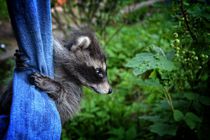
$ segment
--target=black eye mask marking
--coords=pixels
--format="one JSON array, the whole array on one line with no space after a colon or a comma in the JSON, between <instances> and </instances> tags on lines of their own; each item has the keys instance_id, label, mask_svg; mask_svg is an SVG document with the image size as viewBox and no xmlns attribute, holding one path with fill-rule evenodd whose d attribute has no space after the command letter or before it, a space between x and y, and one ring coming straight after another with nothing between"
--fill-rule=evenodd
<instances>
[{"instance_id":1,"label":"black eye mask marking","mask_svg":"<svg viewBox=\"0 0 210 140\"><path fill-rule=\"evenodd\" d=\"M105 75L104 74L103 70L100 68L96 68L95 70L98 77L102 79Z\"/></svg>"},{"instance_id":2,"label":"black eye mask marking","mask_svg":"<svg viewBox=\"0 0 210 140\"><path fill-rule=\"evenodd\" d=\"M84 77L88 82L93 83L98 83L102 82L105 77L106 77L106 73L102 71L101 71L103 75L103 78L100 77L97 73L95 68L94 67L90 67L84 64L83 65L81 64L82 65L77 65L76 67L76 71L82 75L82 77Z\"/></svg>"}]
</instances>

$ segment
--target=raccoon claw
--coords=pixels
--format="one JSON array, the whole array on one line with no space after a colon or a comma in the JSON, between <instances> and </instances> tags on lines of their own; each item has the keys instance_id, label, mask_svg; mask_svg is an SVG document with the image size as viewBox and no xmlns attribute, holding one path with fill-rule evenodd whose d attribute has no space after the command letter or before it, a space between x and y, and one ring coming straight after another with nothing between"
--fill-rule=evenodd
<instances>
[{"instance_id":1,"label":"raccoon claw","mask_svg":"<svg viewBox=\"0 0 210 140\"><path fill-rule=\"evenodd\" d=\"M49 96L55 100L57 100L57 104L58 103L60 104L63 100L65 98L65 94L61 95L63 94L57 94L61 92L62 86L57 82L44 75L37 73L32 73L29 77L29 82L33 85L35 85L35 87L40 89L41 90L47 92Z\"/></svg>"},{"instance_id":2,"label":"raccoon claw","mask_svg":"<svg viewBox=\"0 0 210 140\"><path fill-rule=\"evenodd\" d=\"M29 77L29 82L37 87L40 87L42 82L43 77L44 76L38 73L32 73Z\"/></svg>"},{"instance_id":3,"label":"raccoon claw","mask_svg":"<svg viewBox=\"0 0 210 140\"><path fill-rule=\"evenodd\" d=\"M15 54L14 55L16 59L16 68L21 70L22 69L26 68L27 67L28 67L27 63L26 65L27 59L24 55L23 52L19 51L21 50L16 50Z\"/></svg>"},{"instance_id":4,"label":"raccoon claw","mask_svg":"<svg viewBox=\"0 0 210 140\"><path fill-rule=\"evenodd\" d=\"M29 82L33 85L34 85L42 90L47 91L51 89L52 89L52 87L53 81L48 77L41 74L34 72L36 73L32 73L29 77ZM55 87L54 85L53 87Z\"/></svg>"}]
</instances>

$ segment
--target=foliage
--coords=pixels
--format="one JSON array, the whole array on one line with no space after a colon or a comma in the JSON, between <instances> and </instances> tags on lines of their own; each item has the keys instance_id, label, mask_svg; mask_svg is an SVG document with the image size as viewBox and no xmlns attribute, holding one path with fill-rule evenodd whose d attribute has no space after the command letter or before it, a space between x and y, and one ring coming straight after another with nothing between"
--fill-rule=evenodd
<instances>
[{"instance_id":1,"label":"foliage","mask_svg":"<svg viewBox=\"0 0 210 140\"><path fill-rule=\"evenodd\" d=\"M111 25L116 25L116 32L121 29L124 24L130 24L138 22L146 15L147 8L140 9L133 12L129 12L128 14L122 14L124 13L120 11L129 5L134 5L140 1L136 0L125 0L121 1L119 0L115 1L111 0L103 0L99 1L99 0L94 1L92 0L86 0L70 1L62 0L64 1L60 2L57 0L53 0L52 3L53 11L52 16L58 26L57 27L66 35L68 35L68 30L72 28L72 24L74 26L87 25L93 28L98 32L99 35L103 37L103 40L106 40L107 32L106 33L106 28ZM59 10L58 6L62 7L62 12L60 11ZM118 27L119 23L123 23L123 25L119 26ZM155 11L150 8L151 12Z\"/></svg>"},{"instance_id":2,"label":"foliage","mask_svg":"<svg viewBox=\"0 0 210 140\"><path fill-rule=\"evenodd\" d=\"M151 91L159 91L160 82L151 80L145 81L136 77L125 65L133 55L141 51L148 51L150 50L157 53L157 62L160 66L162 62L159 59L164 61L170 63L168 67L163 66L163 69L171 69L173 66L161 53L157 46L161 46L167 49L170 44L169 37L170 30L162 25L160 21L165 19L165 15L154 15L145 22L141 24L140 23L130 26L126 26L121 29L117 35L112 38L108 44L106 44L105 48L108 58L108 72L109 78L114 89L114 93L110 96L94 95L93 91L85 90L84 100L82 102L81 112L75 118L65 125L63 132L63 139L67 138L74 139L96 139L100 137L102 139L154 139L154 134L150 133L147 128L149 123L138 118L152 109L147 103L155 103L155 99L162 96L148 93ZM108 27L107 31L110 36L115 31L114 27ZM173 26L170 21L165 20L166 24ZM105 45L105 44L102 39L102 44ZM151 51L152 59L153 57L152 53Z\"/></svg>"},{"instance_id":3,"label":"foliage","mask_svg":"<svg viewBox=\"0 0 210 140\"><path fill-rule=\"evenodd\" d=\"M172 54L167 60L176 65L176 69L163 69L158 63L152 54L147 55L143 52L139 54L134 58L130 60L127 66L134 68L134 74L138 75L143 73L147 73L147 79L157 79L160 83L159 91L166 97L156 100L157 106L153 107L153 111L143 117L139 117L142 119L147 120L154 123L150 127L150 131L156 133L160 136L174 136L177 138L183 138L203 139L207 133L202 131L204 126L202 122L206 121L209 115L203 112L205 110L209 108L209 103L205 104L202 104L204 98L209 101L209 95L205 93L209 92L207 84L210 78L208 68L210 51L209 44L209 35L207 22L209 22L209 17L202 14L200 14L210 10L204 3L199 3L189 7L189 3L180 1L178 8L174 6L180 12L181 10L181 15L176 15L179 20L179 24L173 29L177 31L173 35L173 39L171 42L172 49L168 51L164 50L165 53ZM159 117L159 121L150 118L155 115ZM189 9L185 12L184 6L185 6ZM168 63L164 63L167 68ZM154 59L150 59L152 55Z\"/></svg>"},{"instance_id":4,"label":"foliage","mask_svg":"<svg viewBox=\"0 0 210 140\"><path fill-rule=\"evenodd\" d=\"M108 56L108 64L109 76L115 89L114 91L116 94L106 97L102 96L93 97L94 95L88 94L82 105L82 112L74 119L66 125L64 129L63 138L69 137L72 139L80 138L81 139L102 138L107 139L153 139L157 138L162 139L207 139L209 130L206 124L208 124L209 113L205 111L209 109L210 102L208 85L209 77L208 65L209 61L209 37L207 20L205 14L198 14L209 9L202 3L196 3L190 7L188 2L184 2L184 6L187 10L186 12L190 29L197 39L195 41L194 38L186 27L186 23L180 8L179 4L174 3L172 10L169 14L173 14L172 18L164 14L156 14L151 17L146 19L143 23L130 26L123 27L119 32L107 45L105 49ZM111 35L115 31L109 26L106 31ZM131 74L129 68L133 69L134 75ZM202 6L202 8L194 8ZM91 110L87 110L91 106Z\"/></svg>"},{"instance_id":5,"label":"foliage","mask_svg":"<svg viewBox=\"0 0 210 140\"><path fill-rule=\"evenodd\" d=\"M94 27L94 29L98 30L100 34L103 34L106 27L117 20L115 17L120 6L123 2L123 1L102 0L101 1L97 0L96 1L90 0L81 0L83 1L77 0L79 1L66 1L66 3L62 6L63 10L63 14L60 14L54 7L55 12L53 14L54 19L58 22L56 23L62 24L60 20L63 20L65 26L66 24L68 30L70 28L72 24L77 26L80 25L84 25L82 24L88 25ZM60 25L59 27L65 32L64 26ZM55 2L54 2L53 6L57 6Z\"/></svg>"},{"instance_id":6,"label":"foliage","mask_svg":"<svg viewBox=\"0 0 210 140\"><path fill-rule=\"evenodd\" d=\"M9 83L9 81L11 81L13 73L14 65L14 61L11 59L8 60L3 63L2 61L1 66L2 66L0 70L1 79L0 80L0 86L1 86L5 85ZM1 50L0 53L1 55Z\"/></svg>"},{"instance_id":7,"label":"foliage","mask_svg":"<svg viewBox=\"0 0 210 140\"><path fill-rule=\"evenodd\" d=\"M8 13L6 4L6 0L0 0L0 4L1 2L0 7L0 19L8 19Z\"/></svg>"},{"instance_id":8,"label":"foliage","mask_svg":"<svg viewBox=\"0 0 210 140\"><path fill-rule=\"evenodd\" d=\"M176 68L175 67L174 64L170 61L163 55L159 54L145 53L142 53L138 54L132 59L128 62L126 66L134 69L134 74L137 75L142 74L147 71L150 70L158 69L161 70L171 71Z\"/></svg>"}]
</instances>

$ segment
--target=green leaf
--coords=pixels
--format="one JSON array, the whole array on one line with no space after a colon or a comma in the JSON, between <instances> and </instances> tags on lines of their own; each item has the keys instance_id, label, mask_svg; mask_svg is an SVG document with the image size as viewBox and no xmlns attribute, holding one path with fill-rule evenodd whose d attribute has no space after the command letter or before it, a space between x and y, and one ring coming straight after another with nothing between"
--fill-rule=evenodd
<instances>
[{"instance_id":1,"label":"green leaf","mask_svg":"<svg viewBox=\"0 0 210 140\"><path fill-rule=\"evenodd\" d=\"M175 121L182 121L180 120L184 119L184 115L181 111L177 110L174 110L173 115Z\"/></svg>"},{"instance_id":2,"label":"green leaf","mask_svg":"<svg viewBox=\"0 0 210 140\"><path fill-rule=\"evenodd\" d=\"M136 139L137 135L137 134L136 130L134 126L130 127L126 132L126 139L128 140L132 140Z\"/></svg>"},{"instance_id":3,"label":"green leaf","mask_svg":"<svg viewBox=\"0 0 210 140\"><path fill-rule=\"evenodd\" d=\"M139 117L139 119L145 120L153 122L156 122L160 120L160 116L157 115L155 116L144 115L144 116Z\"/></svg>"},{"instance_id":4,"label":"green leaf","mask_svg":"<svg viewBox=\"0 0 210 140\"><path fill-rule=\"evenodd\" d=\"M125 132L124 128L120 127L121 128L114 128L109 131L109 134L113 135L115 138L115 139L119 139L120 140L124 138ZM110 140L110 139L109 138L109 140Z\"/></svg>"},{"instance_id":5,"label":"green leaf","mask_svg":"<svg viewBox=\"0 0 210 140\"><path fill-rule=\"evenodd\" d=\"M150 131L154 133L156 133L160 136L168 135L175 136L176 135L177 127L175 125L171 125L162 123L156 123L150 126Z\"/></svg>"},{"instance_id":6,"label":"green leaf","mask_svg":"<svg viewBox=\"0 0 210 140\"><path fill-rule=\"evenodd\" d=\"M187 112L189 113L186 113L185 118L186 119L184 119L186 123L190 128L190 129L194 129L197 125L201 123L201 118L198 117L198 116L191 112Z\"/></svg>"},{"instance_id":7,"label":"green leaf","mask_svg":"<svg viewBox=\"0 0 210 140\"><path fill-rule=\"evenodd\" d=\"M85 118L94 118L96 117L92 114L88 113L83 113L79 115Z\"/></svg>"},{"instance_id":8,"label":"green leaf","mask_svg":"<svg viewBox=\"0 0 210 140\"><path fill-rule=\"evenodd\" d=\"M197 100L199 95L194 93L183 93L185 98L186 98L191 101L196 100Z\"/></svg>"},{"instance_id":9,"label":"green leaf","mask_svg":"<svg viewBox=\"0 0 210 140\"><path fill-rule=\"evenodd\" d=\"M128 67L133 68L133 71L135 75L139 75L142 74L147 71L153 69L158 69L162 70L171 71L175 69L175 67L172 61L170 61L164 56L158 54L146 53L141 53L139 54L138 54L125 65Z\"/></svg>"},{"instance_id":10,"label":"green leaf","mask_svg":"<svg viewBox=\"0 0 210 140\"><path fill-rule=\"evenodd\" d=\"M201 96L200 95L199 100L203 105L210 106L210 98L206 96Z\"/></svg>"}]
</instances>

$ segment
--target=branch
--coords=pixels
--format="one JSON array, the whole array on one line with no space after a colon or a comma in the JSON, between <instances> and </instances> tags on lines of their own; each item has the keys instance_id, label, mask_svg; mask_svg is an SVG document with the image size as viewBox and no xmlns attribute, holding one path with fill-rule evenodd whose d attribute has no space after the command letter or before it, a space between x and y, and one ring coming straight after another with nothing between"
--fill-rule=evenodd
<instances>
[{"instance_id":1,"label":"branch","mask_svg":"<svg viewBox=\"0 0 210 140\"><path fill-rule=\"evenodd\" d=\"M145 1L140 3L134 4L127 6L120 11L121 14L127 14L135 11L144 7L152 5L157 2L162 2L165 0L147 0L149 1Z\"/></svg>"},{"instance_id":2,"label":"branch","mask_svg":"<svg viewBox=\"0 0 210 140\"><path fill-rule=\"evenodd\" d=\"M190 28L188 18L187 20L187 15L183 5L183 0L180 0L180 8L182 15L183 16L186 27L189 32L191 37L193 40L194 41L198 42L197 41L197 40L196 36L195 36Z\"/></svg>"},{"instance_id":3,"label":"branch","mask_svg":"<svg viewBox=\"0 0 210 140\"><path fill-rule=\"evenodd\" d=\"M116 30L105 42L106 47L109 43L114 37L114 36L118 34L124 26L124 24L122 24L122 25L117 28L119 29L116 29Z\"/></svg>"}]
</instances>

